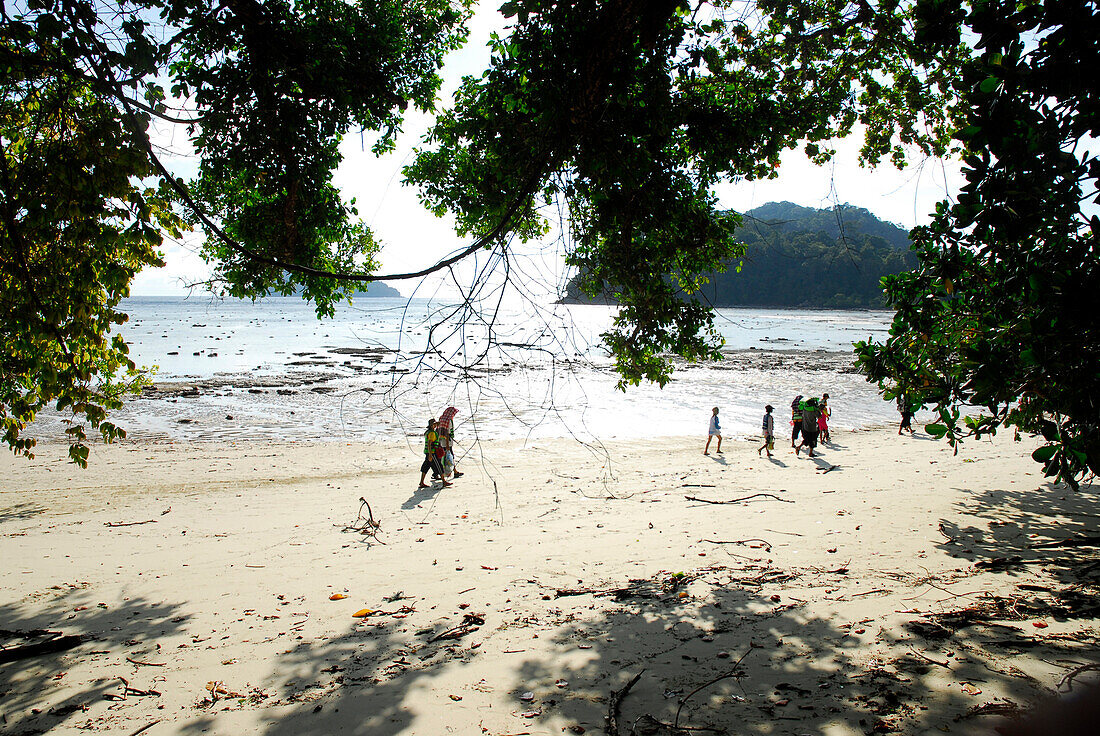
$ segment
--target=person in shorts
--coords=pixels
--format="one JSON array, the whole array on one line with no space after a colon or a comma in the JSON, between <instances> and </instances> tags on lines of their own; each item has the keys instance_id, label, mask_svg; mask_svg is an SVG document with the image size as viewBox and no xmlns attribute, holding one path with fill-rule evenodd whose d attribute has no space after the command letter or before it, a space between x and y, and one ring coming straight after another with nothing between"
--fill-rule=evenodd
<instances>
[{"instance_id":1,"label":"person in shorts","mask_svg":"<svg viewBox=\"0 0 1100 736\"><path fill-rule=\"evenodd\" d=\"M762 429L764 437L764 444L758 450L758 457L762 451L767 451L767 455L770 459L772 456L771 450L774 449L774 419L772 412L774 407L769 404L765 406L765 411L762 422Z\"/></svg>"},{"instance_id":2,"label":"person in shorts","mask_svg":"<svg viewBox=\"0 0 1100 736\"><path fill-rule=\"evenodd\" d=\"M719 411L719 407L713 407L708 429L708 437L703 455L709 455L709 448L712 438L717 438L716 453L722 454L721 446L722 442L722 436L720 432Z\"/></svg>"},{"instance_id":3,"label":"person in shorts","mask_svg":"<svg viewBox=\"0 0 1100 736\"><path fill-rule=\"evenodd\" d=\"M433 418L428 421L427 429L424 434L424 453L425 457L421 467L421 476L418 488L422 489L430 487L425 481L427 473L430 470L437 474L442 480L443 470L436 455L436 450L439 445L439 436L436 430L436 420ZM443 487L448 487L452 484L443 479Z\"/></svg>"},{"instance_id":4,"label":"person in shorts","mask_svg":"<svg viewBox=\"0 0 1100 736\"><path fill-rule=\"evenodd\" d=\"M802 413L801 404L803 396L800 394L795 397L791 404L792 416L792 431L791 444L792 448L796 448L796 442L802 430Z\"/></svg>"}]
</instances>

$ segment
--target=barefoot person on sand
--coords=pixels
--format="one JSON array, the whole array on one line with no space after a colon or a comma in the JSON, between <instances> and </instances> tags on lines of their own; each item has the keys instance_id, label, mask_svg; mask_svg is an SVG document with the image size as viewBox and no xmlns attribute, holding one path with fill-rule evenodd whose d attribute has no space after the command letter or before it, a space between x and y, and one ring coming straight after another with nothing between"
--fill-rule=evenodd
<instances>
[{"instance_id":1,"label":"barefoot person on sand","mask_svg":"<svg viewBox=\"0 0 1100 736\"><path fill-rule=\"evenodd\" d=\"M421 467L421 476L418 488L422 489L430 487L425 481L426 475L429 470L439 474L441 480L443 471L436 456L435 451L439 441L438 435L436 431L436 421L433 417L428 423L426 432L424 434L424 450L425 458ZM450 487L452 484L443 479L443 487Z\"/></svg>"},{"instance_id":2,"label":"barefoot person on sand","mask_svg":"<svg viewBox=\"0 0 1100 736\"><path fill-rule=\"evenodd\" d=\"M716 453L722 454L721 446L722 442L722 436L720 432L719 413L719 407L713 407L708 430L708 436L703 455L709 455L709 448L712 438L717 437L717 442Z\"/></svg>"},{"instance_id":3,"label":"barefoot person on sand","mask_svg":"<svg viewBox=\"0 0 1100 736\"><path fill-rule=\"evenodd\" d=\"M831 442L831 436L829 430L828 421L831 416L831 410L828 405L829 393L824 393L819 404L819 414L818 423L820 443L825 444Z\"/></svg>"},{"instance_id":4,"label":"barefoot person on sand","mask_svg":"<svg viewBox=\"0 0 1100 736\"><path fill-rule=\"evenodd\" d=\"M913 435L914 431L911 422L914 412L913 406L906 395L898 396L897 405L901 418L898 434L901 435L904 429Z\"/></svg>"},{"instance_id":5,"label":"barefoot person on sand","mask_svg":"<svg viewBox=\"0 0 1100 736\"><path fill-rule=\"evenodd\" d=\"M792 448L796 448L796 442L802 430L802 424L801 403L804 395L798 394L791 403L792 415L792 431L791 444Z\"/></svg>"},{"instance_id":6,"label":"barefoot person on sand","mask_svg":"<svg viewBox=\"0 0 1100 736\"><path fill-rule=\"evenodd\" d=\"M802 419L802 425L801 429L803 440L796 448L796 455L800 454L801 449L808 448L809 457L814 457L814 449L817 445L818 435L818 417L820 412L817 398L813 397L800 404Z\"/></svg>"},{"instance_id":7,"label":"barefoot person on sand","mask_svg":"<svg viewBox=\"0 0 1100 736\"><path fill-rule=\"evenodd\" d=\"M769 404L765 406L765 412L762 422L762 427L764 438L764 444L758 450L758 457L761 451L767 450L767 457L772 458L771 450L774 448L774 417L772 416L773 406Z\"/></svg>"}]
</instances>

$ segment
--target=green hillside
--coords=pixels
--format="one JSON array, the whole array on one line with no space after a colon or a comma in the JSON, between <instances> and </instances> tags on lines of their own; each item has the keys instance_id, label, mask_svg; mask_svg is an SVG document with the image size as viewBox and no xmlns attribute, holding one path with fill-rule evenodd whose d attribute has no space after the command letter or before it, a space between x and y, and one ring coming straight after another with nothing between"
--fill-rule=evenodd
<instances>
[{"instance_id":1,"label":"green hillside","mask_svg":"<svg viewBox=\"0 0 1100 736\"><path fill-rule=\"evenodd\" d=\"M715 306L756 306L802 308L878 308L884 306L880 282L881 276L915 268L917 259L910 250L907 230L880 220L864 209L848 205L826 210L803 207L787 202L767 204L744 213L744 224L738 233L747 250L742 269L738 273L732 265L725 273L710 274L711 281L700 294ZM572 279L567 285L565 302L613 300L583 298Z\"/></svg>"}]
</instances>

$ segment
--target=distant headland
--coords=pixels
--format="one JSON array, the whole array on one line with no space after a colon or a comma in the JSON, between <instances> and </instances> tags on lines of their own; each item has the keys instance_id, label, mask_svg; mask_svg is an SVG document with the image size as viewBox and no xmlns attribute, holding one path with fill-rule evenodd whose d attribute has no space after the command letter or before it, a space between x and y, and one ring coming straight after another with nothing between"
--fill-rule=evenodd
<instances>
[{"instance_id":1,"label":"distant headland","mask_svg":"<svg viewBox=\"0 0 1100 736\"><path fill-rule=\"evenodd\" d=\"M917 263L915 254L911 251L908 232L897 225L880 220L865 209L847 204L828 209L814 209L787 202L766 204L743 213L743 224L737 233L738 240L747 246L741 272L736 271L737 262L731 262L725 272L707 274L709 281L697 295L717 307L745 306L750 307L861 309L885 307L880 279L884 276L912 269ZM562 303L616 303L613 287L594 298L582 293L576 275L566 283Z\"/></svg>"}]
</instances>

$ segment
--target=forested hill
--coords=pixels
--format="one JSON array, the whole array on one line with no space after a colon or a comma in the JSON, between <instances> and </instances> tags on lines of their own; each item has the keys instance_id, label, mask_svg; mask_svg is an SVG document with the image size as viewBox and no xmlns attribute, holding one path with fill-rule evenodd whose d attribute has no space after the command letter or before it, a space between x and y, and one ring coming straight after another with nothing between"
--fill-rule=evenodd
<instances>
[{"instance_id":1,"label":"forested hill","mask_svg":"<svg viewBox=\"0 0 1100 736\"><path fill-rule=\"evenodd\" d=\"M701 291L701 296L716 306L755 306L805 308L876 308L884 306L880 282L881 276L915 268L917 259L910 250L907 230L880 220L864 209L848 205L825 210L804 207L787 202L766 204L744 213L744 225L739 231L739 238L748 247L740 274L732 267L724 273L710 274L711 282ZM567 286L565 302L586 301L571 279Z\"/></svg>"}]
</instances>

